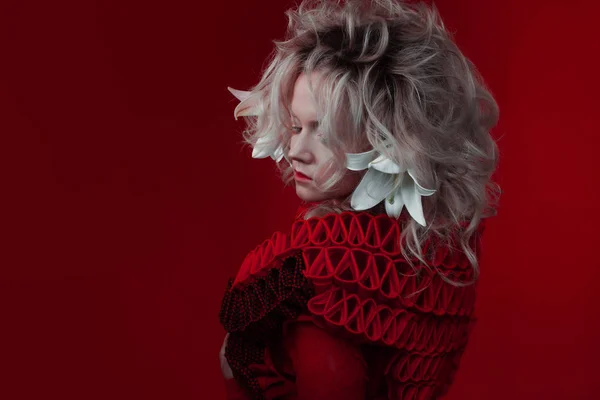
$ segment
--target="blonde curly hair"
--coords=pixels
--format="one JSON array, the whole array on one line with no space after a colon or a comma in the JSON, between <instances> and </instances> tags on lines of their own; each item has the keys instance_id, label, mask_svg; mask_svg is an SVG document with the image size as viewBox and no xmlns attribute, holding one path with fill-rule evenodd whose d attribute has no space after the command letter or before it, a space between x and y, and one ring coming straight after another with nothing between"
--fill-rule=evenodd
<instances>
[{"instance_id":1,"label":"blonde curly hair","mask_svg":"<svg viewBox=\"0 0 600 400\"><path fill-rule=\"evenodd\" d=\"M324 191L333 188L345 174L346 153L375 149L395 162L410 165L415 177L423 186L437 189L435 195L423 198L423 212L428 224L425 228L409 217L402 228L401 248L407 259L412 255L422 262L415 269L429 266L421 246L430 236L436 235L440 244L452 247L457 244L470 260L474 273L472 282L456 282L442 276L452 284L462 286L474 282L480 273L477 255L469 244L482 219L495 215L500 188L490 179L498 164L498 148L490 133L498 120L498 105L472 62L462 54L444 25L436 8L423 3L412 3L390 0L358 1L307 0L286 13L289 21L284 40L278 41L260 80L251 92L261 111L259 117L247 117L246 142L253 146L259 138L281 141L287 155L290 138L290 106L294 83L301 73L323 72L319 85L312 88L320 110L320 127L334 155L336 170L323 186ZM339 212L351 209L348 199L321 203L307 214L306 218L328 212ZM291 182L292 170L290 165L280 166L285 183ZM384 212L378 205L372 212Z\"/></svg>"}]
</instances>

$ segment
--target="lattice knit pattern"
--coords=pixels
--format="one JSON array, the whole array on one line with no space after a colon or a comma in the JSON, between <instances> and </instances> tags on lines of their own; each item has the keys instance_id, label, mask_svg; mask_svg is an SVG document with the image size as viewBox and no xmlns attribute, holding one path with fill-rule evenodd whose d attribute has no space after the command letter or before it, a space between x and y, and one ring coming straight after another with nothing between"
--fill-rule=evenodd
<instances>
[{"instance_id":1,"label":"lattice knit pattern","mask_svg":"<svg viewBox=\"0 0 600 400\"><path fill-rule=\"evenodd\" d=\"M432 267L415 272L400 251L401 219L397 221L383 215L347 212L294 222L290 235L276 233L247 255L238 273L225 294L220 316L223 326L231 333L226 355L235 377L259 399L265 395L250 367L263 362L265 343L280 333L283 322L304 313L312 315L318 324L363 346L388 346L386 374L388 399L435 399L446 392L460 361L474 320L475 285L456 287L442 280L441 273L453 280L468 281L472 280L472 269L465 254L452 245L443 245L434 238L424 243L423 251ZM479 257L482 223L474 236L471 245Z\"/></svg>"}]
</instances>

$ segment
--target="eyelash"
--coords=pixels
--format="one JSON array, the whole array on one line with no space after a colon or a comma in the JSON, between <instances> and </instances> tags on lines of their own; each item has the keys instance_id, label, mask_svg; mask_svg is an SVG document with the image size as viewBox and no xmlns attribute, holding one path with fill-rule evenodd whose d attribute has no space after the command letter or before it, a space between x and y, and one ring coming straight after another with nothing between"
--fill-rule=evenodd
<instances>
[{"instance_id":1,"label":"eyelash","mask_svg":"<svg viewBox=\"0 0 600 400\"><path fill-rule=\"evenodd\" d=\"M293 134L298 134L302 131L302 127L297 126L293 126L292 125L291 130ZM326 144L327 143L327 139L324 137L323 133L318 133L317 136L322 142Z\"/></svg>"}]
</instances>

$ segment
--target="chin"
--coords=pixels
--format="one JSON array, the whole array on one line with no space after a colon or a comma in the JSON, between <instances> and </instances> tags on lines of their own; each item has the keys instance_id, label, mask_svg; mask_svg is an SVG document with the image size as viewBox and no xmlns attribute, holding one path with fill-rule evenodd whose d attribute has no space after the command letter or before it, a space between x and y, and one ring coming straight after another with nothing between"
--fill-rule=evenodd
<instances>
[{"instance_id":1,"label":"chin","mask_svg":"<svg viewBox=\"0 0 600 400\"><path fill-rule=\"evenodd\" d=\"M325 193L296 186L296 193L299 198L305 202L317 202L330 200L337 199L341 199L346 196L329 193Z\"/></svg>"},{"instance_id":2,"label":"chin","mask_svg":"<svg viewBox=\"0 0 600 400\"><path fill-rule=\"evenodd\" d=\"M296 193L299 198L305 202L316 202L326 200L328 199L328 196L327 196L322 193L315 193L315 192L311 190L307 190L306 188L296 186Z\"/></svg>"}]
</instances>

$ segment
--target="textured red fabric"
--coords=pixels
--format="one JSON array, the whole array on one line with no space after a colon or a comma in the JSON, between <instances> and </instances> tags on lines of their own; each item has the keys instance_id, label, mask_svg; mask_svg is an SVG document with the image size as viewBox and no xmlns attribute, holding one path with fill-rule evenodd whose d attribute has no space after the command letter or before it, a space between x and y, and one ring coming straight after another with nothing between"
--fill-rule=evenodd
<instances>
[{"instance_id":1,"label":"textured red fabric","mask_svg":"<svg viewBox=\"0 0 600 400\"><path fill-rule=\"evenodd\" d=\"M281 358L281 367L276 367L273 360L272 350L267 349L265 353L265 365L253 365L253 370L259 377L261 387L268 388L268 397L289 400L339 399L350 400L361 400L365 398L366 372L367 367L360 348L348 341L342 341L332 336L325 330L312 323L309 318L303 318L285 326L284 333L278 352ZM250 400L250 395L233 379L226 379L227 398L231 400ZM289 380L283 375L294 376L294 381Z\"/></svg>"},{"instance_id":2,"label":"textured red fabric","mask_svg":"<svg viewBox=\"0 0 600 400\"><path fill-rule=\"evenodd\" d=\"M455 281L470 282L473 276L467 257L452 240L446 242L433 238L423 244L423 252L431 268L421 268L417 274L400 251L399 241L403 219L394 220L384 215L344 212L295 222L289 235L276 233L247 255L224 300L222 319L227 330L235 333L232 349L226 355L235 366L234 375L246 383L256 398L302 395L303 391L332 390L330 394L313 394L313 398L335 398L334 393L368 393L367 398L412 399L432 399L444 394L452 381L474 320L475 285L457 286L448 284L441 275ZM326 379L329 384L318 390L318 379L332 374L318 369L327 364L327 360L343 360L349 367ZM290 368L274 366L269 346L281 340L285 344L279 352L292 360ZM291 340L284 334L288 323L301 315L307 316L313 328L295 329ZM484 228L482 223L470 245L479 256L479 239ZM362 359L364 370L350 367L356 359ZM326 337L337 343L319 347L319 343L327 343ZM350 382L365 382L359 389ZM283 386L290 392L280 393Z\"/></svg>"},{"instance_id":3,"label":"textured red fabric","mask_svg":"<svg viewBox=\"0 0 600 400\"><path fill-rule=\"evenodd\" d=\"M293 323L287 330L285 337L286 347L292 362L296 379L297 400L330 399L364 400L366 387L366 366L360 347L348 341L336 338L325 330L309 322Z\"/></svg>"},{"instance_id":4,"label":"textured red fabric","mask_svg":"<svg viewBox=\"0 0 600 400\"><path fill-rule=\"evenodd\" d=\"M231 378L225 380L225 384L227 399L232 400L250 400L251 398L247 391L242 388L235 379Z\"/></svg>"}]
</instances>

